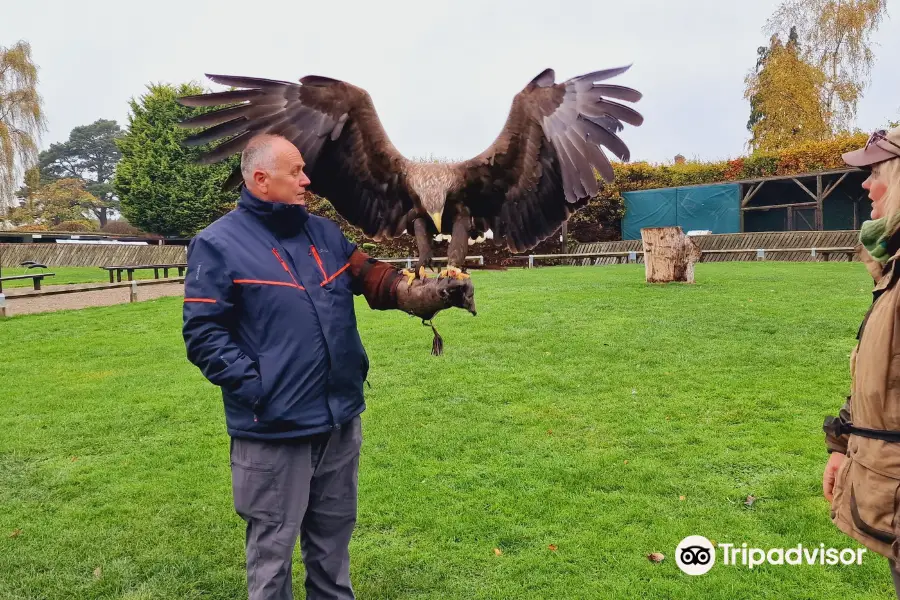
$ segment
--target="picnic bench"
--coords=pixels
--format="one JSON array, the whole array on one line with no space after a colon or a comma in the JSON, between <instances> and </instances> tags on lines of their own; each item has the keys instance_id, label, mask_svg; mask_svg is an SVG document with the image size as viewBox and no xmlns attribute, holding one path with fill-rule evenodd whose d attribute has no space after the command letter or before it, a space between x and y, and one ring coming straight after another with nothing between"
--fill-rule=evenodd
<instances>
[{"instance_id":1,"label":"picnic bench","mask_svg":"<svg viewBox=\"0 0 900 600\"><path fill-rule=\"evenodd\" d=\"M154 270L154 279L159 279L159 271L162 270L165 278L169 278L169 269L177 269L179 276L183 276L187 265L186 263L175 263L171 264L130 265L119 265L101 266L100 268L108 271L110 283L114 283L114 277L117 282L122 282L122 273L125 272L128 281L132 281L134 272L140 270Z\"/></svg>"},{"instance_id":2,"label":"picnic bench","mask_svg":"<svg viewBox=\"0 0 900 600\"><path fill-rule=\"evenodd\" d=\"M41 281L46 277L51 277L55 275L54 273L39 273L35 274L18 275L8 276L4 276L0 277L0 294L3 290L3 281L23 280L32 279L33 281L33 288L37 291L41 290Z\"/></svg>"}]
</instances>

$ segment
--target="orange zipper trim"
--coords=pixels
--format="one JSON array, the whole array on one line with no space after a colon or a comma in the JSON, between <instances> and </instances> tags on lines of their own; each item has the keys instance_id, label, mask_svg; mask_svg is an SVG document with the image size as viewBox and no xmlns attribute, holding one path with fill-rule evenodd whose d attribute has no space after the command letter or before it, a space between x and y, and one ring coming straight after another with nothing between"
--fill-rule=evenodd
<instances>
[{"instance_id":1,"label":"orange zipper trim","mask_svg":"<svg viewBox=\"0 0 900 600\"><path fill-rule=\"evenodd\" d=\"M278 260L284 269L288 274L296 287L300 289L305 289L298 283L293 274L286 263L282 258L278 252L277 249L273 248L272 251L275 256Z\"/></svg>"},{"instance_id":2,"label":"orange zipper trim","mask_svg":"<svg viewBox=\"0 0 900 600\"><path fill-rule=\"evenodd\" d=\"M253 284L264 285L281 286L295 288L302 290L306 290L304 287L292 282L283 282L262 280L244 279L235 279L232 283L239 284Z\"/></svg>"},{"instance_id":3,"label":"orange zipper trim","mask_svg":"<svg viewBox=\"0 0 900 600\"><path fill-rule=\"evenodd\" d=\"M338 277L342 273L351 266L349 262L331 276L321 283L323 287Z\"/></svg>"},{"instance_id":4,"label":"orange zipper trim","mask_svg":"<svg viewBox=\"0 0 900 600\"><path fill-rule=\"evenodd\" d=\"M188 297L184 298L184 302L205 303L210 303L215 304L217 300L206 298L192 298Z\"/></svg>"},{"instance_id":5,"label":"orange zipper trim","mask_svg":"<svg viewBox=\"0 0 900 600\"><path fill-rule=\"evenodd\" d=\"M323 263L317 250L314 245L311 245L311 252L321 272L323 277L327 280L328 277L324 267Z\"/></svg>"}]
</instances>

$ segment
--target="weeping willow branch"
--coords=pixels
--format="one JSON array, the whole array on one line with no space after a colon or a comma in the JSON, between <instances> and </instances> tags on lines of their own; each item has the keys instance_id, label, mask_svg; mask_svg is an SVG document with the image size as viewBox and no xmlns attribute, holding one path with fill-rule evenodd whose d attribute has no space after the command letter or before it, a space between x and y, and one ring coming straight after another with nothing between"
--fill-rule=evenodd
<instances>
[{"instance_id":1,"label":"weeping willow branch","mask_svg":"<svg viewBox=\"0 0 900 600\"><path fill-rule=\"evenodd\" d=\"M11 47L0 47L0 209L11 206L16 185L23 171L37 163L40 134L46 130L46 121L42 100L37 91L38 69L32 58L30 44L21 41Z\"/></svg>"}]
</instances>

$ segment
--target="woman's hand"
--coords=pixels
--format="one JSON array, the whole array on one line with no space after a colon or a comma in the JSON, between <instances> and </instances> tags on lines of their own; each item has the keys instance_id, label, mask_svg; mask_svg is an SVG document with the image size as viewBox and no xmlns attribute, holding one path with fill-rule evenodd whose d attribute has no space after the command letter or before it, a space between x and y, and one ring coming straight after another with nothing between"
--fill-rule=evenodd
<instances>
[{"instance_id":1,"label":"woman's hand","mask_svg":"<svg viewBox=\"0 0 900 600\"><path fill-rule=\"evenodd\" d=\"M836 479L836 474L845 459L845 455L839 452L832 452L826 465L823 476L823 490L825 498L831 503L833 499L833 491Z\"/></svg>"}]
</instances>

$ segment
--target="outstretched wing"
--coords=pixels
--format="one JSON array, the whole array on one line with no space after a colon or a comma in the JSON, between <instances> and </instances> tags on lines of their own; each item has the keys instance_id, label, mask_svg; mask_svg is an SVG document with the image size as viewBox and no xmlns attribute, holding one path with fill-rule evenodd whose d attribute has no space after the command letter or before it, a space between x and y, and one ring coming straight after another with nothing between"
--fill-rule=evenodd
<instances>
[{"instance_id":1,"label":"outstretched wing","mask_svg":"<svg viewBox=\"0 0 900 600\"><path fill-rule=\"evenodd\" d=\"M206 127L203 131L188 138L185 144L198 145L224 140L199 160L205 163L214 163L240 152L254 135L261 133L280 134L292 142L300 151L307 165L306 171L311 181L309 191L327 199L344 218L376 240L400 235L406 229L406 215L414 203L403 175L405 159L391 143L378 117L370 97L366 91L342 81L320 76L306 76L299 83L238 76L207 75L213 82L239 89L179 98L182 105L221 108L184 121L180 125L191 128ZM239 185L241 178L239 170L228 180L231 185Z\"/></svg>"},{"instance_id":2,"label":"outstretched wing","mask_svg":"<svg viewBox=\"0 0 900 600\"><path fill-rule=\"evenodd\" d=\"M601 82L625 72L627 67L590 73L555 84L553 70L547 69L531 81L514 99L505 127L492 145L478 156L460 165L462 185L449 195L448 207L460 201L469 209L478 230L492 229L495 240L514 252L526 251L553 234L566 219L600 190L595 170L608 182L613 181L613 168L602 148L607 149L624 162L630 159L628 147L617 135L625 123L639 127L644 118L631 108L612 99L636 102L642 95L633 89Z\"/></svg>"}]
</instances>

